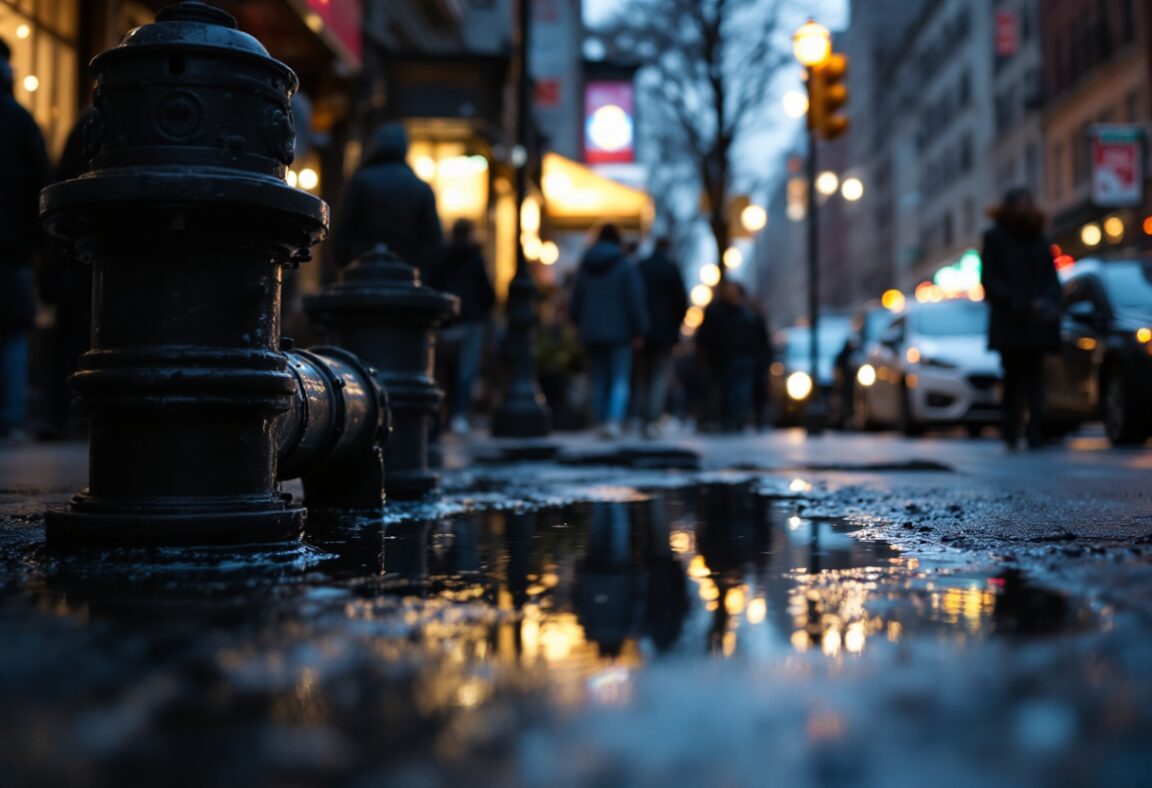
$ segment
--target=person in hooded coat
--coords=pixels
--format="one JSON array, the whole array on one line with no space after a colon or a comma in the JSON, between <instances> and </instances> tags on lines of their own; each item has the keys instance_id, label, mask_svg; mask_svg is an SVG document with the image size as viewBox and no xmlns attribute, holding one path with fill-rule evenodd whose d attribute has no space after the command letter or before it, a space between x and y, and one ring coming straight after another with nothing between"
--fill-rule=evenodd
<instances>
[{"instance_id":1,"label":"person in hooded coat","mask_svg":"<svg viewBox=\"0 0 1152 788\"><path fill-rule=\"evenodd\" d=\"M633 346L641 344L650 324L641 277L624 252L619 229L614 224L605 224L600 230L596 242L586 251L576 276L569 314L577 327L589 360L592 382L592 396L594 416L605 437L614 438L620 435L628 407Z\"/></svg>"},{"instance_id":2,"label":"person in hooded coat","mask_svg":"<svg viewBox=\"0 0 1152 788\"><path fill-rule=\"evenodd\" d=\"M401 258L419 269L424 277L429 275L441 251L443 236L434 193L429 185L420 179L407 164L408 136L401 124L386 124L377 131L374 149L348 184L333 227L332 238L336 262L343 267L377 244L382 243Z\"/></svg>"},{"instance_id":3,"label":"person in hooded coat","mask_svg":"<svg viewBox=\"0 0 1152 788\"><path fill-rule=\"evenodd\" d=\"M488 276L484 258L475 237L474 222L460 218L453 225L450 242L430 279L431 286L460 298L460 313L452 325L441 331L440 340L455 351L452 355L455 361L455 386L451 398L451 429L456 434L463 435L468 433L473 390L480 370L487 324L496 299L495 292Z\"/></svg>"},{"instance_id":4,"label":"person in hooded coat","mask_svg":"<svg viewBox=\"0 0 1152 788\"><path fill-rule=\"evenodd\" d=\"M1010 449L1016 449L1026 405L1028 413L1026 438L1030 448L1043 444L1042 416L1044 403L1043 355L1060 349L1059 325L1061 290L1053 260L1050 241L1043 234L1044 215L1036 208L1029 190L1016 188L1007 192L1000 205L990 211L995 225L984 233L982 255L982 283L990 311L988 347L1000 353L1003 372L1003 407L1002 438Z\"/></svg>"},{"instance_id":5,"label":"person in hooded coat","mask_svg":"<svg viewBox=\"0 0 1152 788\"><path fill-rule=\"evenodd\" d=\"M10 63L11 53L7 44L0 39L0 175L0 274L0 440L25 438L29 357L29 333L34 325L36 304L32 281L32 262L40 240L38 209L39 192L49 182L50 166L42 134L33 117L16 100L13 93L14 74Z\"/></svg>"}]
</instances>

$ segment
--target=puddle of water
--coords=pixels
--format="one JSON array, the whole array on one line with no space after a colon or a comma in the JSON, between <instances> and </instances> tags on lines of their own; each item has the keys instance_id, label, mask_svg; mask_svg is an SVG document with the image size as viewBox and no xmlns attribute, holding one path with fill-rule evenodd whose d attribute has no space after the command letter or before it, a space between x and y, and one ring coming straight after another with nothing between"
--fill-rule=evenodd
<instances>
[{"instance_id":1,"label":"puddle of water","mask_svg":"<svg viewBox=\"0 0 1152 788\"><path fill-rule=\"evenodd\" d=\"M635 672L670 663L688 677L729 660L767 666L798 656L843 661L919 639L961 642L1000 635L1051 634L1080 624L1083 613L1065 597L1035 586L1020 572L983 576L925 563L881 542L861 542L842 521L800 518L793 502L756 494L750 482L661 489L604 488L604 499L530 511L482 511L381 527L363 523L311 525L307 545L278 558L271 573L232 571L206 577L205 556L181 559L186 572L78 571L77 565L36 551L27 582L0 600L0 741L0 762L18 765L17 777L138 776L139 759L205 779L246 775L259 763L263 779L350 777L365 767L424 758L426 763L492 747L506 759L519 731L539 709L628 702ZM29 703L38 708L32 725L20 719Z\"/></svg>"}]
</instances>

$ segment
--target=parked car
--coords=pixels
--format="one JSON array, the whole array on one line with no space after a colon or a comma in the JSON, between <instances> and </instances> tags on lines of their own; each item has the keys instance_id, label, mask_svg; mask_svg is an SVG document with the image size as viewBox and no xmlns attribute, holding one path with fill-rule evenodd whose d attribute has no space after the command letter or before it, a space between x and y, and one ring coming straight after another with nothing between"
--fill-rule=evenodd
<instances>
[{"instance_id":1,"label":"parked car","mask_svg":"<svg viewBox=\"0 0 1152 788\"><path fill-rule=\"evenodd\" d=\"M851 330L840 352L836 357L833 373L833 393L830 404L832 426L842 428L861 428L855 417L855 397L856 379L860 366L865 363L870 353L883 333L891 324L896 316L894 312L881 305L879 300L867 302L853 313L851 320Z\"/></svg>"},{"instance_id":2,"label":"parked car","mask_svg":"<svg viewBox=\"0 0 1152 788\"><path fill-rule=\"evenodd\" d=\"M821 315L818 333L818 359L816 380L813 380L810 353L810 329L805 326L795 326L779 330L773 337L773 360L769 376L769 398L773 414L773 423L778 427L799 425L802 421L802 417L815 385L819 385L824 401L828 402L833 386L833 362L843 346L850 329L850 318L846 315L836 313Z\"/></svg>"},{"instance_id":3,"label":"parked car","mask_svg":"<svg viewBox=\"0 0 1152 788\"><path fill-rule=\"evenodd\" d=\"M988 309L985 303L963 299L951 299L936 303L913 303L894 320L868 355L868 361L858 369L855 404L858 421L868 427L895 427L910 435L918 435L929 427L964 425L975 435L985 426L999 422L1001 377L999 356L987 348Z\"/></svg>"},{"instance_id":4,"label":"parked car","mask_svg":"<svg viewBox=\"0 0 1152 788\"><path fill-rule=\"evenodd\" d=\"M1102 417L1108 438L1114 444L1142 444L1152 433L1152 258L1111 260L1087 259L1079 262L1065 274L1061 331L1061 352L1046 359L1046 424L1050 433L1064 433L1087 421Z\"/></svg>"}]
</instances>

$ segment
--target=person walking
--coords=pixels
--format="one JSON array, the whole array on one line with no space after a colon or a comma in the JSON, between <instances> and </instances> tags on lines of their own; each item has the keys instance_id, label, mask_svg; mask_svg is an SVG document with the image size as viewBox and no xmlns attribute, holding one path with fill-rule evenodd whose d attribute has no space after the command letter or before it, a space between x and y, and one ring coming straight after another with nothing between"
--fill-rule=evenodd
<instances>
[{"instance_id":1,"label":"person walking","mask_svg":"<svg viewBox=\"0 0 1152 788\"><path fill-rule=\"evenodd\" d=\"M624 253L619 228L609 223L600 228L596 241L585 253L576 276L569 314L577 327L590 364L594 416L605 438L614 438L620 435L628 407L633 347L641 347L649 325L647 306L639 273Z\"/></svg>"},{"instance_id":2,"label":"person walking","mask_svg":"<svg viewBox=\"0 0 1152 788\"><path fill-rule=\"evenodd\" d=\"M429 185L420 179L405 161L408 151L408 135L401 124L385 124L377 132L373 150L348 184L333 226L332 238L336 262L343 267L377 244L384 244L393 252L419 270L425 279L441 254L443 235L434 193Z\"/></svg>"},{"instance_id":3,"label":"person walking","mask_svg":"<svg viewBox=\"0 0 1152 788\"><path fill-rule=\"evenodd\" d=\"M11 64L11 49L0 39L0 173L4 174L0 182L0 440L22 440L26 438L28 370L29 366L29 333L34 326L35 298L32 282L32 262L40 239L38 209L39 192L49 181L50 167L42 134L33 117L16 100L13 93L14 73Z\"/></svg>"},{"instance_id":4,"label":"person walking","mask_svg":"<svg viewBox=\"0 0 1152 788\"><path fill-rule=\"evenodd\" d=\"M697 334L700 349L719 389L719 421L722 430L731 432L740 431L746 425L753 401L756 371L766 353L767 336L765 324L747 302L746 292L741 284L726 278L717 288L718 296L705 311L704 319Z\"/></svg>"},{"instance_id":5,"label":"person walking","mask_svg":"<svg viewBox=\"0 0 1152 788\"><path fill-rule=\"evenodd\" d=\"M659 437L658 421L665 409L673 349L680 338L680 328L688 308L688 300L683 279L679 267L669 256L670 244L666 238L658 238L655 243L653 253L637 265L643 283L649 318L649 326L642 349L636 354L636 398L642 433L646 437Z\"/></svg>"},{"instance_id":6,"label":"person walking","mask_svg":"<svg viewBox=\"0 0 1152 788\"><path fill-rule=\"evenodd\" d=\"M450 402L450 428L457 436L469 433L473 390L479 373L488 321L495 302L495 292L488 276L484 259L479 245L475 239L475 225L467 219L459 219L453 225L449 243L439 263L430 276L431 286L458 297L460 301L459 315L455 322L440 332L441 343L451 348L455 363L455 383Z\"/></svg>"},{"instance_id":7,"label":"person walking","mask_svg":"<svg viewBox=\"0 0 1152 788\"><path fill-rule=\"evenodd\" d=\"M1025 408L1028 413L1026 432L1028 446L1033 449L1042 445L1044 434L1042 426L1044 403L1043 354L1058 351L1060 346L1059 322L1061 289L1053 261L1050 242L1043 234L1044 216L1036 207L1029 190L1016 187L1006 193L1000 205L988 211L995 224L983 235L982 264L982 283L990 311L988 347L1000 353L1003 372L1003 404L1002 437L1009 450L1017 449Z\"/></svg>"}]
</instances>

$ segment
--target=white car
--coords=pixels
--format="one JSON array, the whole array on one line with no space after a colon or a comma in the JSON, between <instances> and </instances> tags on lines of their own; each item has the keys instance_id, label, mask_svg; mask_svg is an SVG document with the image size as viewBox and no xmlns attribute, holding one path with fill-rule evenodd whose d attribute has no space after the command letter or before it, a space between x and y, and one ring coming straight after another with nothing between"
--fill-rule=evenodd
<instances>
[{"instance_id":1,"label":"white car","mask_svg":"<svg viewBox=\"0 0 1152 788\"><path fill-rule=\"evenodd\" d=\"M1001 375L999 355L987 348L988 309L985 303L962 299L952 299L934 303L913 303L896 319L873 347L857 373L855 404L859 422L868 427L895 427L910 435L920 434L926 427L964 425L975 435L985 426L999 422L1001 411Z\"/></svg>"}]
</instances>

